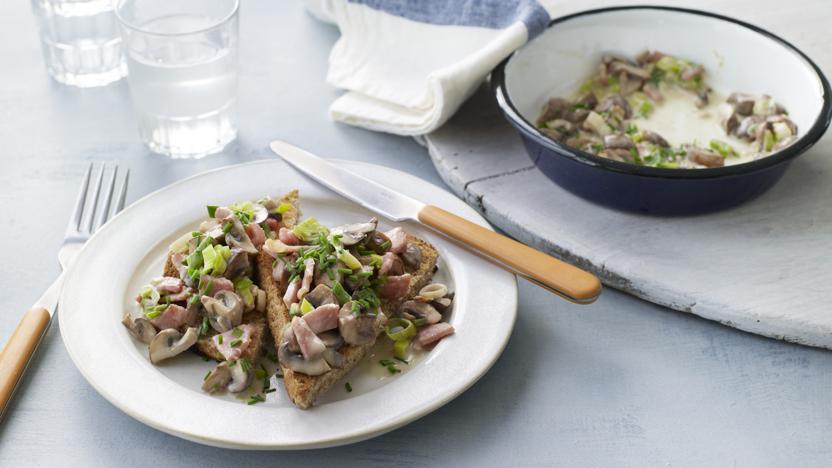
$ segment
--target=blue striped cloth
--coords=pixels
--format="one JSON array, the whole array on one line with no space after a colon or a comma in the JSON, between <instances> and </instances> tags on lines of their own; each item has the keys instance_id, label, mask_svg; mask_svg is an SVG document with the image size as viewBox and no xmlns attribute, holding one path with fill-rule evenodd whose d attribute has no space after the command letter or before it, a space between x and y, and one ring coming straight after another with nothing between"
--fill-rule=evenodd
<instances>
[{"instance_id":1,"label":"blue striped cloth","mask_svg":"<svg viewBox=\"0 0 832 468\"><path fill-rule=\"evenodd\" d=\"M330 114L334 120L374 130L405 135L423 135L441 126L473 92L493 67L514 50L545 29L551 18L551 5L544 1L519 0L305 0L307 8L317 17L336 24L343 34L331 51L327 82L346 91L330 106Z\"/></svg>"}]
</instances>

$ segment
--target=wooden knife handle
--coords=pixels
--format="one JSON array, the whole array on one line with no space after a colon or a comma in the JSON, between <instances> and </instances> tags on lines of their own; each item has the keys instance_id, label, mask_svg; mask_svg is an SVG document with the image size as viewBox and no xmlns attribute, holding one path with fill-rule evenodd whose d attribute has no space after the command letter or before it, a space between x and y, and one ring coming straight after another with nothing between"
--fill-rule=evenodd
<instances>
[{"instance_id":1,"label":"wooden knife handle","mask_svg":"<svg viewBox=\"0 0 832 468\"><path fill-rule=\"evenodd\" d=\"M507 237L489 230L435 206L427 205L420 210L418 218L422 223L431 227L453 239L474 248L478 252L497 260L509 269L570 301L580 304L588 304L595 301L601 292L601 284L597 277L585 271Z\"/></svg>"},{"instance_id":2,"label":"wooden knife handle","mask_svg":"<svg viewBox=\"0 0 832 468\"><path fill-rule=\"evenodd\" d=\"M50 322L50 314L46 309L37 307L28 310L21 320L0 354L0 414L4 413L18 383L25 369L39 342Z\"/></svg>"}]
</instances>

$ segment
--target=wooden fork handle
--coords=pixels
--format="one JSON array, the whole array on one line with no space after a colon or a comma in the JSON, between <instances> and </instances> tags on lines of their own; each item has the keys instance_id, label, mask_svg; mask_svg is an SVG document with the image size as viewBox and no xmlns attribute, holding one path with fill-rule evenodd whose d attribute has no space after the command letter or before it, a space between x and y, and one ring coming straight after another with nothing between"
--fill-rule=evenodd
<instances>
[{"instance_id":1,"label":"wooden fork handle","mask_svg":"<svg viewBox=\"0 0 832 468\"><path fill-rule=\"evenodd\" d=\"M418 214L419 221L455 240L471 247L480 253L497 260L507 268L570 301L580 304L592 303L601 293L601 284L597 277L585 271L507 237L489 230L440 208L427 204Z\"/></svg>"},{"instance_id":2,"label":"wooden fork handle","mask_svg":"<svg viewBox=\"0 0 832 468\"><path fill-rule=\"evenodd\" d=\"M50 322L50 313L44 308L37 307L30 309L26 312L0 354L0 416L4 413L17 385L28 363Z\"/></svg>"}]
</instances>

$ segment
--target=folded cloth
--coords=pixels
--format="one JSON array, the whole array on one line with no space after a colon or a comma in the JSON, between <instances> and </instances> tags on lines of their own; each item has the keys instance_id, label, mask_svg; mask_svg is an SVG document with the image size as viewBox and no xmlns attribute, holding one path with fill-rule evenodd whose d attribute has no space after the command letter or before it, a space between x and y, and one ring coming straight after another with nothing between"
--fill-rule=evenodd
<instances>
[{"instance_id":1,"label":"folded cloth","mask_svg":"<svg viewBox=\"0 0 832 468\"><path fill-rule=\"evenodd\" d=\"M317 18L335 23L340 29L342 35L331 51L327 82L346 91L329 107L333 120L374 130L404 135L420 135L428 133L442 125L476 89L492 68L513 51L544 30L550 19L551 4L529 0L306 0L307 9Z\"/></svg>"}]
</instances>

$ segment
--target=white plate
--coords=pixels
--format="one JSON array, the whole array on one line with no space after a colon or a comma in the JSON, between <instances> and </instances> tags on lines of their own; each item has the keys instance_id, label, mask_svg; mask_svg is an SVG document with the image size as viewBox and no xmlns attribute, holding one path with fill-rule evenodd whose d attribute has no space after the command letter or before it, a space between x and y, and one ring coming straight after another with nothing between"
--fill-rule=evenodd
<instances>
[{"instance_id":1,"label":"white plate","mask_svg":"<svg viewBox=\"0 0 832 468\"><path fill-rule=\"evenodd\" d=\"M199 390L203 375L214 365L188 352L157 368L148 362L145 345L132 338L120 323L124 308L133 306L133 298L139 286L160 273L168 244L181 233L194 228L205 215L205 206L281 194L293 188L300 189L303 214L331 225L371 216L370 212L306 179L277 159L222 168L191 177L146 196L123 211L90 239L67 277L60 303L60 327L65 346L78 369L99 393L130 416L157 429L192 441L223 447L251 449L293 449L332 446L364 440L395 429L437 409L467 389L491 367L508 341L516 316L517 290L515 277L414 222L403 227L435 245L441 254L441 272L456 293L454 310L449 320L458 331L413 365L407 372L388 379L365 369L362 375L346 376L355 389L349 394L340 384L316 408L305 411L293 407L280 384L265 403L250 406L231 396L210 396ZM488 225L474 210L447 192L413 176L392 169L356 162L338 161L342 165L422 200L445 208L482 225Z\"/></svg>"}]
</instances>

